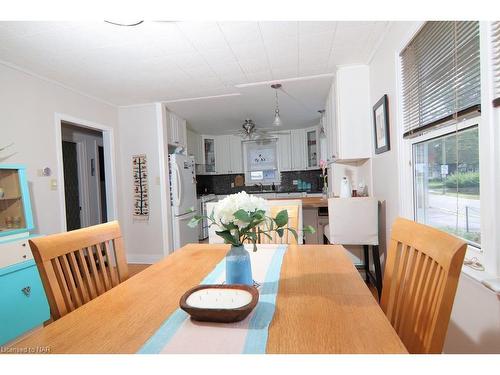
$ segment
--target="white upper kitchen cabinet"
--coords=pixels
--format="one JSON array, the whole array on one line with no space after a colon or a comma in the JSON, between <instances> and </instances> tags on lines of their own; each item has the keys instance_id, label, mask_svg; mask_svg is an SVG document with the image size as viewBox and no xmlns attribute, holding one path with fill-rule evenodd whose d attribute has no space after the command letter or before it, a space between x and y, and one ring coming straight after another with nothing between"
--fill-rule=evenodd
<instances>
[{"instance_id":1,"label":"white upper kitchen cabinet","mask_svg":"<svg viewBox=\"0 0 500 375\"><path fill-rule=\"evenodd\" d=\"M335 81L331 89L325 105L324 126L327 138L327 161L334 161L366 159L371 157L372 137L369 86L369 67L364 65L342 67L337 70Z\"/></svg>"},{"instance_id":2,"label":"white upper kitchen cabinet","mask_svg":"<svg viewBox=\"0 0 500 375\"><path fill-rule=\"evenodd\" d=\"M202 136L188 129L187 130L187 151L188 155L193 156L196 164L203 164L203 155L202 140Z\"/></svg>"},{"instance_id":3,"label":"white upper kitchen cabinet","mask_svg":"<svg viewBox=\"0 0 500 375\"><path fill-rule=\"evenodd\" d=\"M319 130L317 126L313 127L304 129L305 134L306 148L306 154L307 162L306 169L315 169L319 168L320 149L319 138Z\"/></svg>"},{"instance_id":4,"label":"white upper kitchen cabinet","mask_svg":"<svg viewBox=\"0 0 500 375\"><path fill-rule=\"evenodd\" d=\"M303 170L307 169L307 153L306 134L305 129L295 129L291 131L291 170Z\"/></svg>"},{"instance_id":5,"label":"white upper kitchen cabinet","mask_svg":"<svg viewBox=\"0 0 500 375\"><path fill-rule=\"evenodd\" d=\"M243 148L242 141L241 137L233 135L229 135L230 163L229 173L244 173L243 162Z\"/></svg>"},{"instance_id":6,"label":"white upper kitchen cabinet","mask_svg":"<svg viewBox=\"0 0 500 375\"><path fill-rule=\"evenodd\" d=\"M283 133L276 134L277 140L278 165L280 171L289 171L292 169L291 160L291 136L289 132L287 133L283 132Z\"/></svg>"},{"instance_id":7,"label":"white upper kitchen cabinet","mask_svg":"<svg viewBox=\"0 0 500 375\"><path fill-rule=\"evenodd\" d=\"M215 168L215 174L228 174L230 169L230 163L229 140L230 135L221 135L219 136L214 136L215 142L215 153L216 157Z\"/></svg>"},{"instance_id":8,"label":"white upper kitchen cabinet","mask_svg":"<svg viewBox=\"0 0 500 375\"><path fill-rule=\"evenodd\" d=\"M203 166L202 171L203 174L215 174L216 172L217 151L216 148L216 136L202 135L202 157L203 155L202 162Z\"/></svg>"},{"instance_id":9,"label":"white upper kitchen cabinet","mask_svg":"<svg viewBox=\"0 0 500 375\"><path fill-rule=\"evenodd\" d=\"M217 174L227 174L242 173L243 171L242 149L241 138L233 135L222 135L218 136L215 136L215 143L216 165L215 170Z\"/></svg>"},{"instance_id":10,"label":"white upper kitchen cabinet","mask_svg":"<svg viewBox=\"0 0 500 375\"><path fill-rule=\"evenodd\" d=\"M175 146L180 146L187 147L187 136L186 132L187 132L186 120L178 116L172 112L168 112L168 137L167 135L168 144Z\"/></svg>"}]
</instances>

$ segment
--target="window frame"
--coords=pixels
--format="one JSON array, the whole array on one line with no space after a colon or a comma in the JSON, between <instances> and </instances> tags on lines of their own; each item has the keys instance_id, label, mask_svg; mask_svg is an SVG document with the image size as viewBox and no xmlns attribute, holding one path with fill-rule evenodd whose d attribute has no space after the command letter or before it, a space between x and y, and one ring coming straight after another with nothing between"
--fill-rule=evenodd
<instances>
[{"instance_id":1,"label":"window frame","mask_svg":"<svg viewBox=\"0 0 500 375\"><path fill-rule=\"evenodd\" d=\"M415 184L414 163L415 163L414 146L417 144L450 135L452 135L457 132L470 128L477 127L480 134L481 116L479 115L469 118L459 119L439 128L427 132L419 136L408 139L408 147L410 148L412 177L411 175L412 193L412 219L417 222L416 203L416 197L414 188ZM470 252L472 256L483 255L482 245L478 247L468 243L468 252ZM479 155L479 159L480 171L481 171L481 160ZM483 234L483 227L481 224L481 237ZM481 184L481 172L480 173L480 186ZM480 203L481 201L481 194L480 196Z\"/></svg>"},{"instance_id":2,"label":"window frame","mask_svg":"<svg viewBox=\"0 0 500 375\"><path fill-rule=\"evenodd\" d=\"M491 105L493 96L492 73L491 21L480 21L481 94L482 107L480 116L479 133L480 190L481 214L481 253L469 246L466 254L467 258L476 257L484 266L486 271L474 271L465 265L462 270L470 276L480 281L493 278L500 278L500 234L497 229L500 225L500 196L498 196L498 186L500 186L500 126L500 107L495 108ZM401 62L400 54L425 23L425 21L417 21L403 38L394 53L394 72L396 79L396 94L393 100L396 110L396 124L398 172L399 214L411 220L414 218L412 148L411 139L404 139L404 115L402 99L403 92ZM434 131L443 130L443 128Z\"/></svg>"}]
</instances>

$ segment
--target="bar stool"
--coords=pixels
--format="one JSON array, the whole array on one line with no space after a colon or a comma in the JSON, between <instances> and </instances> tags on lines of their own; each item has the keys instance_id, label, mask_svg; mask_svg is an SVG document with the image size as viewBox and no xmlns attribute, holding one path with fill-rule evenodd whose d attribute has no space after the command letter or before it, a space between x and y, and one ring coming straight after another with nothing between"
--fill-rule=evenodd
<instances>
[{"instance_id":1,"label":"bar stool","mask_svg":"<svg viewBox=\"0 0 500 375\"><path fill-rule=\"evenodd\" d=\"M371 197L358 197L354 198L328 198L329 225L325 229L325 235L331 244L352 245L363 245L364 255L364 262L363 266L366 282L370 281L375 285L380 300L382 289L382 278L379 249L378 228L378 199ZM371 247L373 260L375 271L375 276L371 271L369 265L369 247Z\"/></svg>"}]
</instances>

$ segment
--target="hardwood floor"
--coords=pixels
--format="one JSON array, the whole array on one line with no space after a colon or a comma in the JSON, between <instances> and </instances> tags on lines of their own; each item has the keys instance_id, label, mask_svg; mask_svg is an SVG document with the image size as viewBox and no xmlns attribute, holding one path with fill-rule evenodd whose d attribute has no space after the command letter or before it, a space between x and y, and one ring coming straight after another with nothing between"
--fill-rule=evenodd
<instances>
[{"instance_id":1,"label":"hardwood floor","mask_svg":"<svg viewBox=\"0 0 500 375\"><path fill-rule=\"evenodd\" d=\"M149 264L128 264L129 276L130 277L142 271L151 265Z\"/></svg>"}]
</instances>

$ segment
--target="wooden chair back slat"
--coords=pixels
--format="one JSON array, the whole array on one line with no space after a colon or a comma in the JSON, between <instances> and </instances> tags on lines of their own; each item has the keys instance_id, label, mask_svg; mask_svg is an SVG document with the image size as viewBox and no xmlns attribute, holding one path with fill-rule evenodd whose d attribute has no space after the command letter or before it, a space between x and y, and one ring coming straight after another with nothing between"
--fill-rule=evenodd
<instances>
[{"instance_id":1,"label":"wooden chair back slat","mask_svg":"<svg viewBox=\"0 0 500 375\"><path fill-rule=\"evenodd\" d=\"M450 317L455 294L467 245L460 239L431 227L416 223L399 217L395 222L393 227L384 276L384 287L381 300L381 307L410 353L441 353Z\"/></svg>"},{"instance_id":2,"label":"wooden chair back slat","mask_svg":"<svg viewBox=\"0 0 500 375\"><path fill-rule=\"evenodd\" d=\"M64 305L67 309L67 310L71 311L75 309L74 303L70 295L69 287L65 278L64 275L59 258L54 258L52 261L52 269L55 276L55 281L54 285L58 285L60 292L60 297L55 300L55 305ZM43 281L43 274L42 279Z\"/></svg>"},{"instance_id":3,"label":"wooden chair back slat","mask_svg":"<svg viewBox=\"0 0 500 375\"><path fill-rule=\"evenodd\" d=\"M300 214L299 204L288 204L284 205L275 205L269 206L269 215L274 218L279 212L283 210L287 210L288 214L288 223L284 228L290 228L294 229L298 234L301 228L299 228ZM257 243L262 244L297 244L297 241L293 235L287 230L284 230L282 238L275 232L268 233L269 237L262 233L257 236ZM270 229L266 226L261 226L259 229L262 231L266 231ZM251 243L251 240L246 240L245 243ZM257 235L258 233L256 229Z\"/></svg>"},{"instance_id":4,"label":"wooden chair back slat","mask_svg":"<svg viewBox=\"0 0 500 375\"><path fill-rule=\"evenodd\" d=\"M121 235L117 237L113 237L113 240L112 240L114 252L113 253L115 258L116 266L118 274L118 282L122 282L129 278L127 262L125 254L125 250L122 237Z\"/></svg>"},{"instance_id":5,"label":"wooden chair back slat","mask_svg":"<svg viewBox=\"0 0 500 375\"><path fill-rule=\"evenodd\" d=\"M100 244L96 244L96 253L98 261L98 264L99 274L103 281L104 286L106 291L112 288L108 275L107 270L107 269L110 265L105 262L103 255L103 248Z\"/></svg>"},{"instance_id":6,"label":"wooden chair back slat","mask_svg":"<svg viewBox=\"0 0 500 375\"><path fill-rule=\"evenodd\" d=\"M75 281L79 292L82 299L82 303L86 303L90 301L89 295L89 291L86 285L84 284L81 272L83 271L80 266L77 262L76 258L75 253L72 252L68 254L70 267L72 268L73 272L72 272L75 277Z\"/></svg>"},{"instance_id":7,"label":"wooden chair back slat","mask_svg":"<svg viewBox=\"0 0 500 375\"><path fill-rule=\"evenodd\" d=\"M87 252L87 259L89 263L90 267L90 271L92 275L92 280L96 287L97 296L105 292L105 289L102 282L100 277L99 274L96 262L96 256L94 246L91 246L86 248Z\"/></svg>"},{"instance_id":8,"label":"wooden chair back slat","mask_svg":"<svg viewBox=\"0 0 500 375\"><path fill-rule=\"evenodd\" d=\"M31 239L30 244L49 302L52 318L56 320L114 287L128 278L128 271L121 233L118 223L114 222L98 225L69 232Z\"/></svg>"},{"instance_id":9,"label":"wooden chair back slat","mask_svg":"<svg viewBox=\"0 0 500 375\"><path fill-rule=\"evenodd\" d=\"M63 276L62 281L64 279L68 287L70 294L71 299L75 307L80 307L82 304L76 284L74 278L73 273L69 265L66 255L62 255L58 257L63 272Z\"/></svg>"},{"instance_id":10,"label":"wooden chair back slat","mask_svg":"<svg viewBox=\"0 0 500 375\"><path fill-rule=\"evenodd\" d=\"M95 284L91 277L89 269L89 265L87 261L87 257L84 253L84 249L79 249L75 253L79 263L81 265L81 269L83 273L83 280L86 286L89 296L89 300L97 297L96 289Z\"/></svg>"},{"instance_id":11,"label":"wooden chair back slat","mask_svg":"<svg viewBox=\"0 0 500 375\"><path fill-rule=\"evenodd\" d=\"M288 214L288 223L284 228L293 228L298 234L300 229L299 226L299 205L274 205L269 207L269 210L272 217L275 217L279 212L283 210L287 210ZM298 244L294 236L287 230L285 230L281 238L277 233L273 233L272 239L272 243L277 244Z\"/></svg>"},{"instance_id":12,"label":"wooden chair back slat","mask_svg":"<svg viewBox=\"0 0 500 375\"><path fill-rule=\"evenodd\" d=\"M110 244L109 240L104 243L104 251L105 257L106 259L109 264L113 264L114 263L113 259L111 255L112 253ZM108 270L110 274L110 281L113 287L119 284L118 283L118 278L115 267L108 267Z\"/></svg>"}]
</instances>

